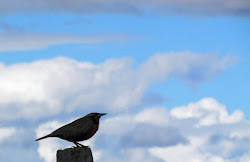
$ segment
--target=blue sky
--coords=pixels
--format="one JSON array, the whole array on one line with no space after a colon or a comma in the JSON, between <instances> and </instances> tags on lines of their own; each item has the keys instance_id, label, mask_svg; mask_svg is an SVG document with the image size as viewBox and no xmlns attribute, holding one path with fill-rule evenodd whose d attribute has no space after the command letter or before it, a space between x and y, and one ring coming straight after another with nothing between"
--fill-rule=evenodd
<instances>
[{"instance_id":1,"label":"blue sky","mask_svg":"<svg viewBox=\"0 0 250 162\"><path fill-rule=\"evenodd\" d=\"M250 85L250 58L249 54L250 31L250 3L246 0L237 1L232 0L208 1L200 2L194 1L186 2L181 0L177 3L171 0L161 0L153 2L143 1L128 2L124 0L101 2L81 1L73 3L67 2L59 3L55 0L30 3L23 1L20 6L16 1L10 6L9 2L0 1L3 7L0 13L0 79L1 85L0 100L0 132L7 135L0 138L0 146L8 148L0 151L0 161L13 161L17 159L46 162L54 161L54 154L57 149L70 146L69 143L54 139L47 139L38 143L34 142L35 137L43 135L72 120L93 111L110 113L104 119L99 131L93 139L87 142L93 149L97 161L171 161L178 162L184 159L206 161L247 161L250 157L247 153L250 147L244 145L240 148L244 141L250 142L250 132L245 129L249 127L250 111ZM213 152L213 141L216 136L218 148L223 148L230 144L232 147L222 152ZM14 157L10 157L12 148L21 153ZM123 131L117 125L131 126ZM133 136L129 135L134 129L139 131ZM115 139L109 147L106 143L111 139ZM19 141L16 134L20 134L23 138ZM49 154L43 154L43 150L49 150ZM132 154L131 159L127 159L127 154ZM143 138L139 136L143 134L149 134ZM173 151L177 156L171 156ZM13 147L16 142L18 147Z\"/></svg>"}]
</instances>

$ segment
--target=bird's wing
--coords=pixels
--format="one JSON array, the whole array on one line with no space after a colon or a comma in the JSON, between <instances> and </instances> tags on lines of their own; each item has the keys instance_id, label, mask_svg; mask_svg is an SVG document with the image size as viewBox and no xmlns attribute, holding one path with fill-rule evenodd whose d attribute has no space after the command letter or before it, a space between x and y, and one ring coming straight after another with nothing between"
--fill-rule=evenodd
<instances>
[{"instance_id":1,"label":"bird's wing","mask_svg":"<svg viewBox=\"0 0 250 162\"><path fill-rule=\"evenodd\" d=\"M81 118L74 121L59 128L53 132L52 131L51 135L65 139L72 138L73 135L75 139L76 136L83 136L87 134L91 131L93 123L92 122L92 121L85 118Z\"/></svg>"}]
</instances>

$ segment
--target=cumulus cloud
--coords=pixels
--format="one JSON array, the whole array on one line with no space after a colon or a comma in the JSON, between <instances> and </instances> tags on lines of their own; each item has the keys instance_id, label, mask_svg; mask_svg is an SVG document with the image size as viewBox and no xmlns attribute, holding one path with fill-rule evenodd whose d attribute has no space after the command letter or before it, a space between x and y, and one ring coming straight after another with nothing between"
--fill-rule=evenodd
<instances>
[{"instance_id":1,"label":"cumulus cloud","mask_svg":"<svg viewBox=\"0 0 250 162\"><path fill-rule=\"evenodd\" d=\"M193 15L197 14L204 15L249 15L250 4L248 0L206 0L202 1L190 0L191 1L180 0L176 1L172 0L154 0L156 1L140 0L129 1L125 0L105 0L107 1L99 0L92 1L88 0L71 1L47 0L38 0L34 2L29 0L23 0L15 1L17 0L4 1L0 1L1 6L0 10L0 14L24 13L37 12L64 12L77 14L96 13L115 13L138 14L148 12L152 13L153 12L182 15L184 14Z\"/></svg>"},{"instance_id":2,"label":"cumulus cloud","mask_svg":"<svg viewBox=\"0 0 250 162\"><path fill-rule=\"evenodd\" d=\"M132 66L133 60L129 58L117 59L110 59L100 64L93 64L89 62L81 62L68 58L61 57L48 60L42 60L29 63L22 63L10 65L0 64L0 78L1 84L0 99L0 116L2 120L10 120L23 118L28 119L37 119L58 114L62 112L71 112L77 110L82 110L87 111L91 108L106 110L110 112L121 112L142 104L145 92L152 82L163 80L167 80L169 77L174 76L184 79L188 82L197 84L206 81L233 64L236 59L232 57L220 58L216 55L206 54L202 55L185 52L183 53L157 54L151 57L135 70ZM198 71L196 69L203 69Z\"/></svg>"},{"instance_id":3,"label":"cumulus cloud","mask_svg":"<svg viewBox=\"0 0 250 162\"><path fill-rule=\"evenodd\" d=\"M75 43L73 44L82 43L86 44L93 43L99 43L113 41L120 41L127 40L130 36L122 35L84 35L80 34L76 35L77 34L49 33L35 33L20 31L14 32L16 31L0 31L0 52L5 51L13 51L30 50L46 48L55 45L66 44L70 44ZM10 27L5 25L5 28L10 28Z\"/></svg>"},{"instance_id":4,"label":"cumulus cloud","mask_svg":"<svg viewBox=\"0 0 250 162\"><path fill-rule=\"evenodd\" d=\"M228 138L228 134L222 137L211 137L207 138L206 136L199 136L201 137L196 136L188 138L189 142L186 146L182 144L168 147L151 147L149 152L165 161L169 161L180 162L184 161L191 162L195 161L200 162L209 162L213 161L220 162L228 162L249 161L249 145L250 141L248 140L232 139ZM211 138L222 138L216 142L211 142ZM208 136L211 135L209 131L207 131ZM233 128L231 128L231 132L234 132ZM239 129L236 131L245 131ZM223 130L219 131L223 133ZM249 139L250 134L248 134Z\"/></svg>"},{"instance_id":5,"label":"cumulus cloud","mask_svg":"<svg viewBox=\"0 0 250 162\"><path fill-rule=\"evenodd\" d=\"M151 148L150 151L152 154L160 158L165 161L174 162L184 162L182 161L191 162L209 162L213 161L220 162L225 162L224 159L219 156L213 155L212 154L199 152L199 150L202 145L204 141L204 139L198 138L193 138L195 139L189 138L190 144L186 145L182 145L182 144L176 146L170 147L161 148L159 147Z\"/></svg>"},{"instance_id":6,"label":"cumulus cloud","mask_svg":"<svg viewBox=\"0 0 250 162\"><path fill-rule=\"evenodd\" d=\"M238 122L242 120L244 115L241 111L235 111L230 115L228 114L225 106L217 102L215 99L211 98L206 98L196 103L191 103L187 106L180 107L176 107L176 108L171 110L171 115L175 117L180 119L191 118L195 118L199 119L199 123L198 124L202 126L208 126L220 123L226 123L224 124L234 123Z\"/></svg>"},{"instance_id":7,"label":"cumulus cloud","mask_svg":"<svg viewBox=\"0 0 250 162\"><path fill-rule=\"evenodd\" d=\"M106 119L102 124L103 129L97 136L97 143L98 141L98 136L103 137L99 140L108 140L104 133L107 133L113 139L122 144L123 145L117 145L124 150L124 141L133 143L132 148L139 148L149 153L149 156L156 158L155 161L164 161L177 162L188 161L207 162L211 161L232 162L240 161L242 159L248 159L250 136L248 129L249 123L244 120L243 115L238 121L231 118L231 122L216 122L212 125L199 125L202 118L206 118L206 115L211 115L225 113L225 118L231 117L236 112L242 113L241 111L237 110L230 115L224 105L212 98L204 98L199 101L191 103L181 108L188 108L181 112L185 115L185 110L189 109L190 104L195 105L199 105L198 109L202 110L208 108L213 109L211 105L215 106L213 111L208 111L199 118L195 116L191 116L187 118L180 118L171 112L181 109L178 107L173 107L169 113L165 108L164 112L163 108L147 108L137 114L125 117L120 115L121 122L117 122L119 117L114 117L115 122L112 122L112 118ZM114 136L118 136L123 139L122 141L113 137L111 132L114 132ZM171 139L172 144L164 143L167 139ZM158 115L162 124L154 121L158 119ZM143 116L140 114L145 114L145 121L143 121ZM178 130L178 133L173 133L173 130ZM146 127L148 131L141 131ZM170 138L173 136L176 137L183 137L181 138ZM158 141L163 140L160 146ZM118 135L120 129L123 133ZM147 137L152 137L153 141L152 141ZM148 138L144 140L142 145L141 140ZM162 120L163 116L165 116L165 120ZM153 128L158 127L157 131ZM147 125L141 125L142 122ZM112 130L107 128L116 128ZM172 131L169 127L174 128ZM138 120L138 116L140 116L140 120ZM126 129L127 133L123 130ZM152 123L149 122L151 119Z\"/></svg>"},{"instance_id":8,"label":"cumulus cloud","mask_svg":"<svg viewBox=\"0 0 250 162\"><path fill-rule=\"evenodd\" d=\"M179 110L180 107L175 107L170 110L170 112L165 108L161 107L153 107L149 108L146 108L135 114L128 114L130 113L114 115L108 118L101 119L99 132L91 139L90 148L97 153L98 161L135 161L160 162L164 161L175 162L181 162L185 161L190 162L208 162L212 161L221 162L235 162L249 160L250 138L249 126L249 122L242 118L240 120L226 123L221 122L217 122L212 125L200 125L198 128L196 125L200 124L200 120L195 116L190 116L187 118L181 118L171 113L171 111ZM230 115L225 106L214 99L210 98L205 98L182 107L188 108L190 104L199 105L199 110L207 109L206 105L215 105L215 110L206 112L207 115L214 114L220 114L221 110L225 110L226 116L231 116L234 112ZM206 118L205 114L199 118ZM42 147L42 141L39 145L39 148ZM143 120L143 114L145 114L145 120ZM54 147L49 145L46 147ZM159 115L159 120L155 122L158 118Z\"/></svg>"}]
</instances>

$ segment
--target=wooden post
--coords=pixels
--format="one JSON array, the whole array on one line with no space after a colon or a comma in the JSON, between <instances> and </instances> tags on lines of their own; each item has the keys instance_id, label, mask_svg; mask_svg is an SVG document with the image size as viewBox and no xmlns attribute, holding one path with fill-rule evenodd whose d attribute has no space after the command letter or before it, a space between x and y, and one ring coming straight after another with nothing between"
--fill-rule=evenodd
<instances>
[{"instance_id":1,"label":"wooden post","mask_svg":"<svg viewBox=\"0 0 250 162\"><path fill-rule=\"evenodd\" d=\"M86 147L76 147L74 148L69 148L62 150L58 150L57 153L57 162L93 162L93 158L92 153L90 148Z\"/></svg>"}]
</instances>

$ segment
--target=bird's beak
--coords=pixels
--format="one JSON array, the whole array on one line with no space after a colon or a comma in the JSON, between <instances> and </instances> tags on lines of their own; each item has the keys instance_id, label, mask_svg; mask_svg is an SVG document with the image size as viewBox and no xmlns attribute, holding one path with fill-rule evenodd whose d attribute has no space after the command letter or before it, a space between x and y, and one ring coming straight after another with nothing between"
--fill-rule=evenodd
<instances>
[{"instance_id":1,"label":"bird's beak","mask_svg":"<svg viewBox=\"0 0 250 162\"><path fill-rule=\"evenodd\" d=\"M99 115L100 117L106 115L108 113L100 113Z\"/></svg>"}]
</instances>

